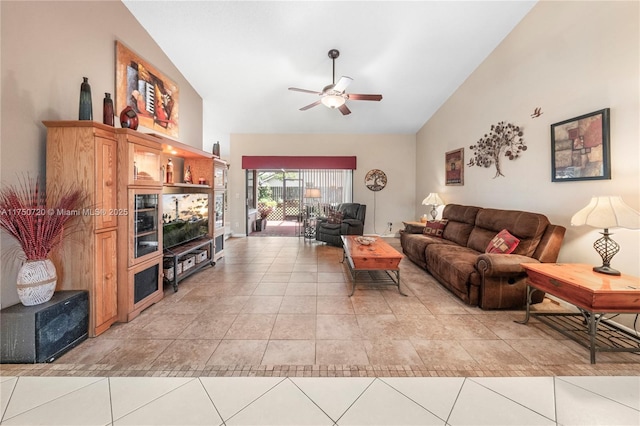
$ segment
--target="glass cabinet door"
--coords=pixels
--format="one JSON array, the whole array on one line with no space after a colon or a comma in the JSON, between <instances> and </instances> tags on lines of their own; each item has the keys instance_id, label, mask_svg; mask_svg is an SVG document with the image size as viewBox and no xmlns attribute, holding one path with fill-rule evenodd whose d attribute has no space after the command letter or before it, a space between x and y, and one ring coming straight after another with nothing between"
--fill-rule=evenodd
<instances>
[{"instance_id":1,"label":"glass cabinet door","mask_svg":"<svg viewBox=\"0 0 640 426\"><path fill-rule=\"evenodd\" d=\"M214 185L215 189L226 189L226 175L227 171L227 167L219 164L215 164L214 169Z\"/></svg>"},{"instance_id":2,"label":"glass cabinet door","mask_svg":"<svg viewBox=\"0 0 640 426\"><path fill-rule=\"evenodd\" d=\"M214 206L215 210L215 228L216 230L224 228L224 192L215 192L214 196L215 202Z\"/></svg>"},{"instance_id":3,"label":"glass cabinet door","mask_svg":"<svg viewBox=\"0 0 640 426\"><path fill-rule=\"evenodd\" d=\"M161 162L160 151L136 144L130 144L130 148L132 151L133 164L130 165L130 176L129 183L133 185L155 185L162 184L163 180Z\"/></svg>"},{"instance_id":4,"label":"glass cabinet door","mask_svg":"<svg viewBox=\"0 0 640 426\"><path fill-rule=\"evenodd\" d=\"M131 247L130 254L130 264L138 263L147 258L158 254L161 249L159 242L161 237L161 233L159 223L159 191L154 191L139 189L135 189L131 198L133 205L131 209L131 215L132 224L130 242Z\"/></svg>"}]
</instances>

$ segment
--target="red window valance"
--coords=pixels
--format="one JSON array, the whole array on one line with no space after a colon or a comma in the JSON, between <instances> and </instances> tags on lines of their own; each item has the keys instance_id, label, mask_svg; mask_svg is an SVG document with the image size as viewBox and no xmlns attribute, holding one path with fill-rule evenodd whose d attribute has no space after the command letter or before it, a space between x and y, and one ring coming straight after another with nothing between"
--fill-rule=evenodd
<instances>
[{"instance_id":1,"label":"red window valance","mask_svg":"<svg viewBox=\"0 0 640 426\"><path fill-rule=\"evenodd\" d=\"M242 156L242 169L249 169L275 170L286 169L344 169L356 170L356 156Z\"/></svg>"}]
</instances>

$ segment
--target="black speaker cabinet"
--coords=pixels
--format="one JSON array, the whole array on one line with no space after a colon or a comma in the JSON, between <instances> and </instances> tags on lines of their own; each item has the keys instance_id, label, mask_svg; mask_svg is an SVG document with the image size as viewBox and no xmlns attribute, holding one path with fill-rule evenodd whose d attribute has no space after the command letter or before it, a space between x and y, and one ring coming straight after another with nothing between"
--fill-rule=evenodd
<instances>
[{"instance_id":1,"label":"black speaker cabinet","mask_svg":"<svg viewBox=\"0 0 640 426\"><path fill-rule=\"evenodd\" d=\"M89 310L88 293L84 291L57 291L50 301L36 306L25 306L20 303L0 310L0 363L34 363L51 362L87 338L88 334Z\"/></svg>"}]
</instances>

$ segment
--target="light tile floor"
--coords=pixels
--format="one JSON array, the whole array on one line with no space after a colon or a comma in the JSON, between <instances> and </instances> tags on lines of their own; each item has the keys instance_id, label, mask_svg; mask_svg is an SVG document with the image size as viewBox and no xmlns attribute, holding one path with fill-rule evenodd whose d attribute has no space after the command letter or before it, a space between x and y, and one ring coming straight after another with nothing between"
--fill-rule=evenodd
<instances>
[{"instance_id":1,"label":"light tile floor","mask_svg":"<svg viewBox=\"0 0 640 426\"><path fill-rule=\"evenodd\" d=\"M97 338L91 338L50 364L0 365L2 424L126 425L187 424L450 424L555 424L640 425L640 356L627 353L600 353L594 366L589 363L588 350L537 321L524 325L513 322L523 317L523 311L486 311L465 305L407 259L401 262L402 285L409 297L400 297L396 288L359 284L353 297L349 297L350 277L341 261L341 249L296 238L263 237L228 240L223 260L182 282L177 293L167 286L164 299L127 324L117 324ZM536 308L554 310L562 309L549 301ZM387 239L398 248L399 239Z\"/></svg>"},{"instance_id":2,"label":"light tile floor","mask_svg":"<svg viewBox=\"0 0 640 426\"><path fill-rule=\"evenodd\" d=\"M416 425L640 425L640 377L527 377L473 378L451 377L430 378L406 377L317 378L305 377L73 377L16 377L4 376L0 378L2 420L0 425L115 425Z\"/></svg>"}]
</instances>

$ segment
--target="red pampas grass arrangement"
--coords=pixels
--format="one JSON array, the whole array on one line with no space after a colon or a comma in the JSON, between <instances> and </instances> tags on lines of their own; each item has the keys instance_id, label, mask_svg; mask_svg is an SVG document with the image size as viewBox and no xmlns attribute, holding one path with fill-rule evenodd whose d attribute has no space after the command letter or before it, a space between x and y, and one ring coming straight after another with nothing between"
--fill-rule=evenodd
<instances>
[{"instance_id":1,"label":"red pampas grass arrangement","mask_svg":"<svg viewBox=\"0 0 640 426\"><path fill-rule=\"evenodd\" d=\"M70 188L46 191L40 178L25 177L16 185L10 185L0 189L0 228L17 240L28 261L47 259L54 248L62 242L65 226L74 216L78 215L83 199L81 190Z\"/></svg>"}]
</instances>

